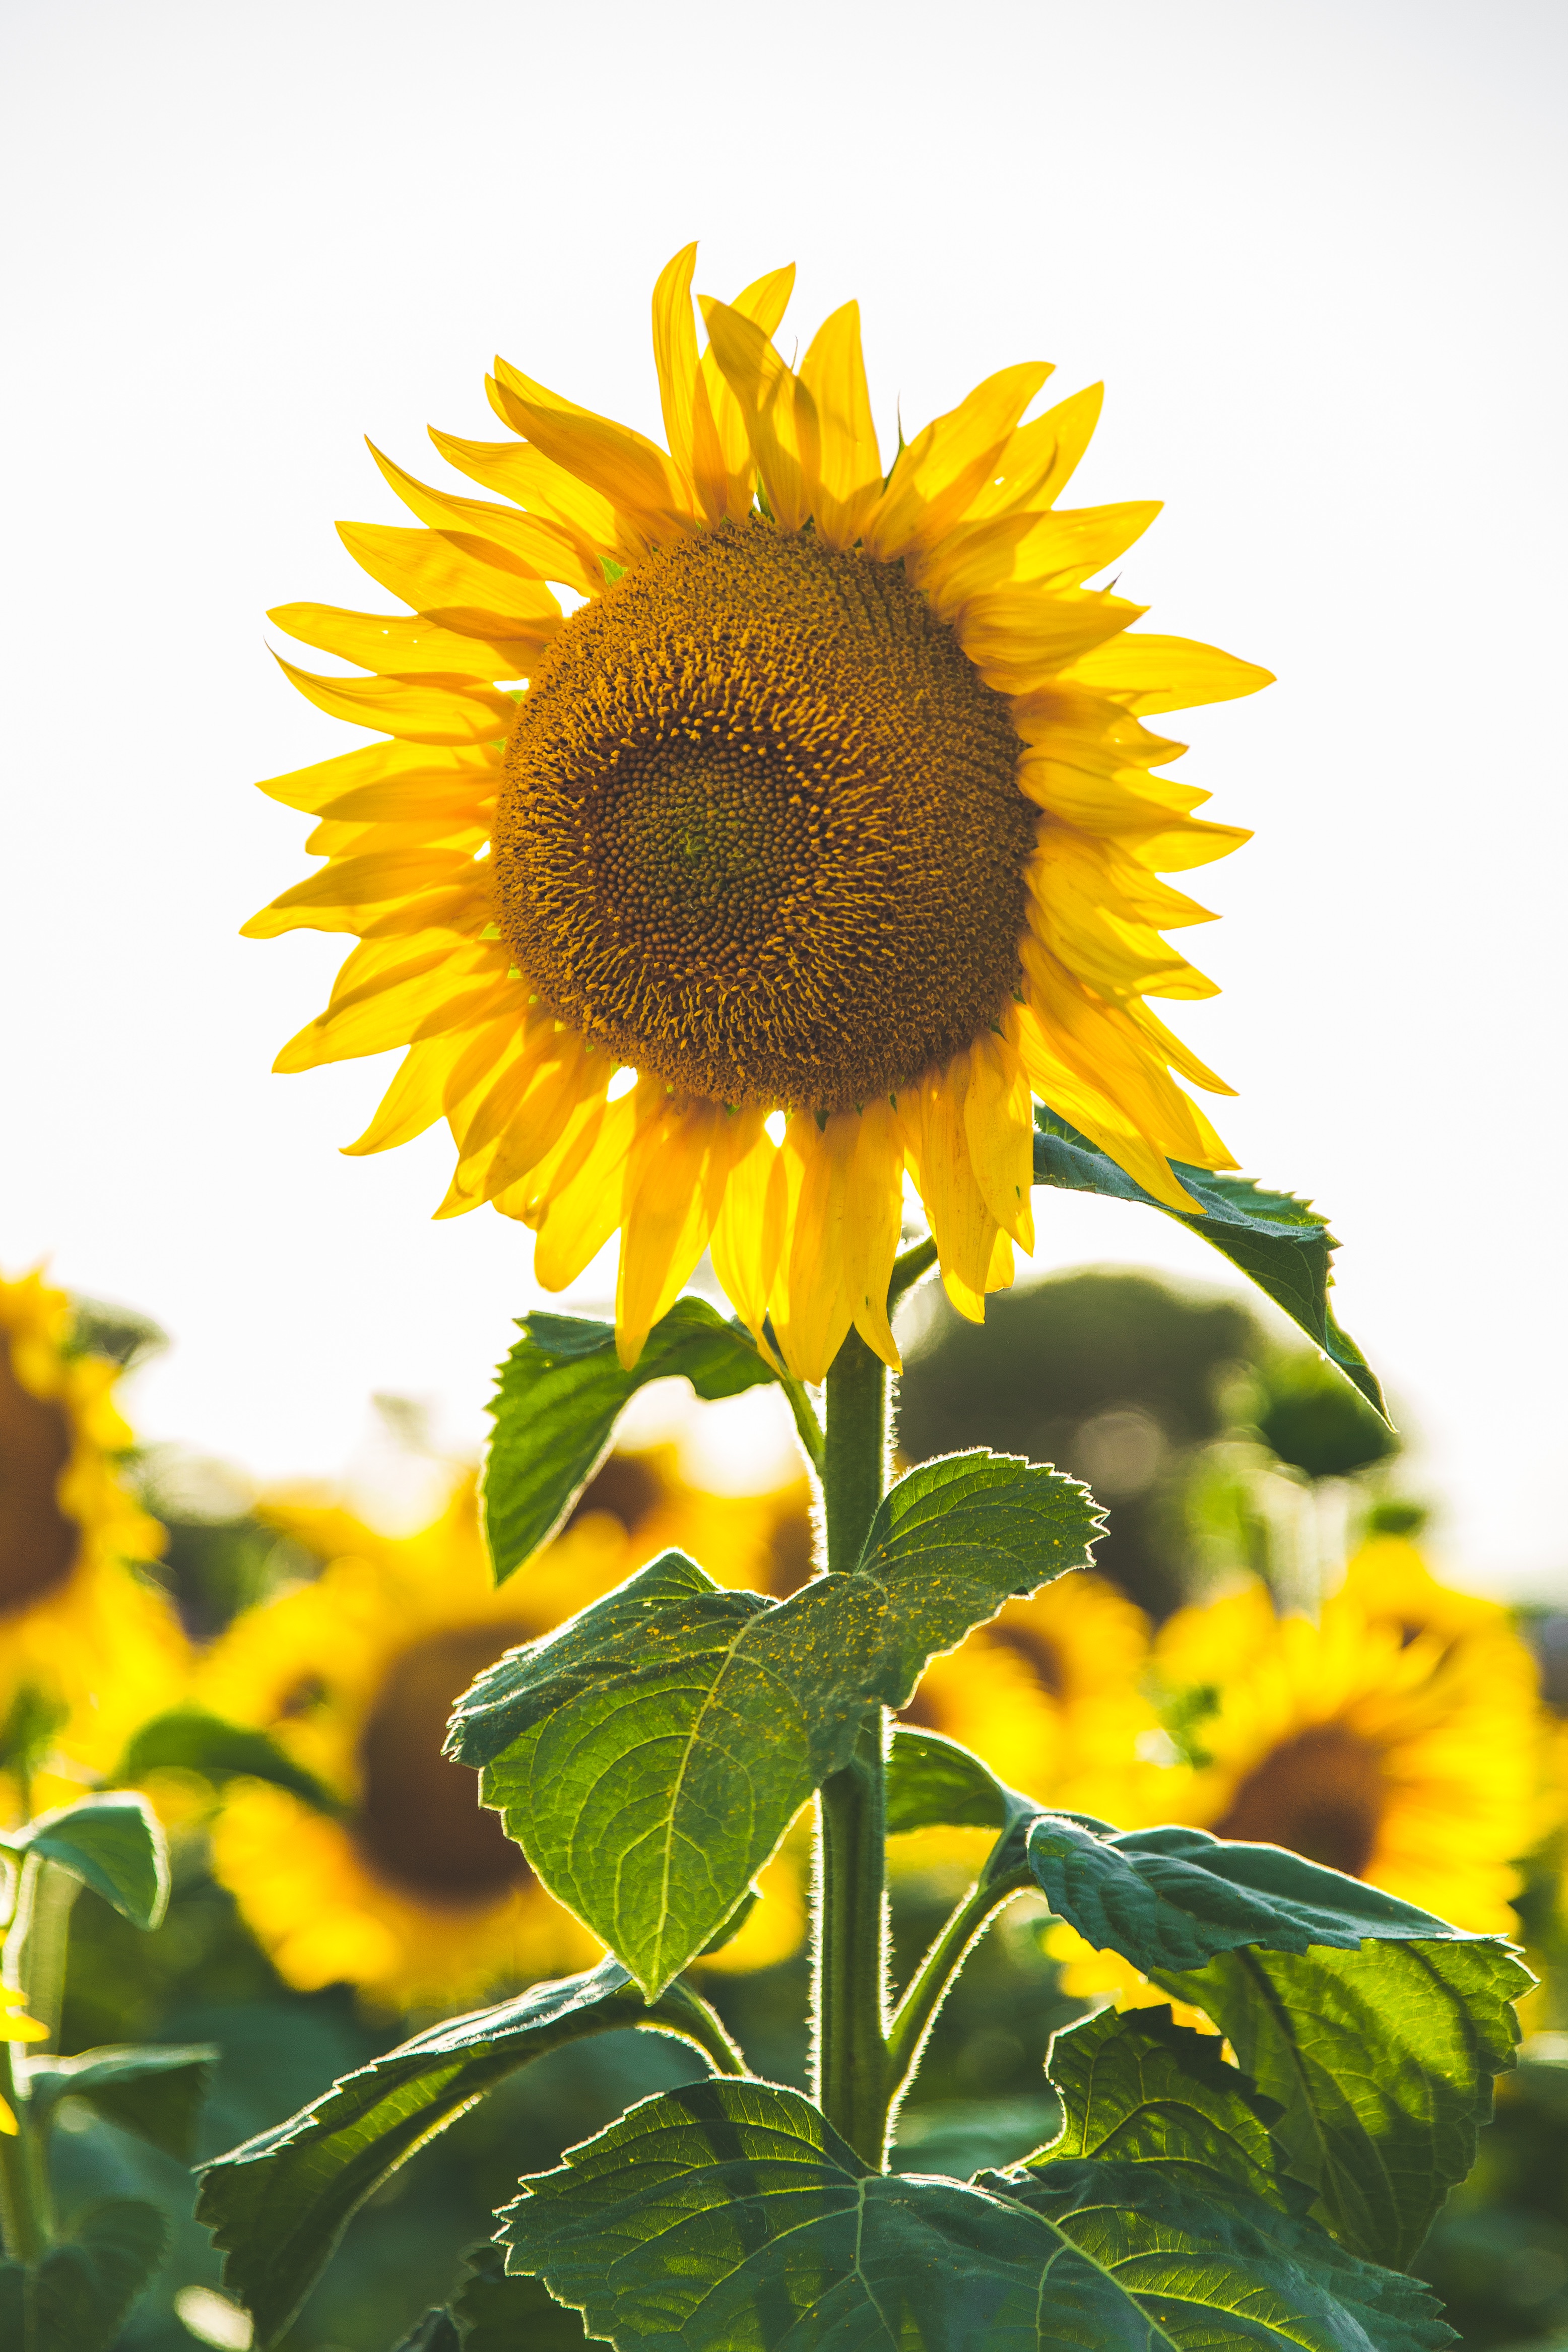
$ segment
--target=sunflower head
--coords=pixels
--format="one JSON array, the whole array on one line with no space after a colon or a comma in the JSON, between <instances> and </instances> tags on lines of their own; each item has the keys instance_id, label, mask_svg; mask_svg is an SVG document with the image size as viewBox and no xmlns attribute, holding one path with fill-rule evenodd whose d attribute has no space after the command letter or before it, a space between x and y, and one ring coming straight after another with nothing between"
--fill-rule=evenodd
<instances>
[{"instance_id":1,"label":"sunflower head","mask_svg":"<svg viewBox=\"0 0 1568 2352\"><path fill-rule=\"evenodd\" d=\"M1174 1076L1225 1090L1161 1024L1147 1000L1212 992L1163 934L1207 912L1158 876L1222 855L1247 836L1193 815L1204 796L1156 772L1182 751L1142 726L1146 714L1252 690L1268 676L1206 646L1130 633L1140 608L1089 584L1158 511L1147 502L1068 511L1058 503L1094 427L1098 391L1025 418L1050 370L1039 362L1003 369L882 462L851 302L827 319L794 370L773 346L794 272L772 272L728 305L705 299L699 349L689 247L660 276L653 337L667 446L570 402L500 361L487 388L510 439L434 438L447 459L497 497L461 498L377 461L424 530L342 525L351 552L408 611L374 615L294 604L272 617L371 676L289 675L319 706L391 739L268 787L322 820L310 845L330 862L248 927L261 936L301 923L359 933L328 1008L279 1057L285 1069L402 1045L406 1057L359 1150L384 1149L445 1118L459 1158L443 1214L489 1202L535 1230L538 1280L562 1287L619 1231L618 1335L629 1363L705 1250L743 1318L771 1328L795 1373L820 1379L851 1324L896 1368L884 1306L908 1174L926 1207L951 1297L974 1318L1029 1246L1032 1101L1043 1097L1171 1206L1191 1206L1169 1163L1235 1164Z\"/></svg>"}]
</instances>

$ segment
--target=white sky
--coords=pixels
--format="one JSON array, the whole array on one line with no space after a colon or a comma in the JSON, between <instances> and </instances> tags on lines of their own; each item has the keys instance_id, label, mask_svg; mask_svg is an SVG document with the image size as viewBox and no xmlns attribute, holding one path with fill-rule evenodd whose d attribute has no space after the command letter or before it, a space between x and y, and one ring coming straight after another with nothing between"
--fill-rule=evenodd
<instances>
[{"instance_id":1,"label":"white sky","mask_svg":"<svg viewBox=\"0 0 1568 2352\"><path fill-rule=\"evenodd\" d=\"M287 600L385 604L338 546L333 519L403 520L358 436L439 478L423 425L488 435L481 377L495 349L577 399L658 432L647 294L669 252L700 236L700 286L727 295L765 266L798 259L797 328L857 293L880 415L920 422L1007 361L1054 358L1053 396L1104 376L1107 415L1074 496L1169 502L1121 575L1155 627L1209 637L1279 673L1268 694L1178 722L1217 816L1258 828L1256 844L1198 880L1225 921L1189 938L1225 995L1176 1017L1240 1091L1219 1121L1247 1173L1316 1197L1344 1242L1336 1303L1425 1442L1421 1479L1446 1500L1448 1559L1472 1580L1536 1592L1564 1587L1562 954L1563 118L1567 16L1524 0L1122 0L981 6L535 5L535 0L225 0L223 6L54 0L13 10L4 79L9 409L0 1263L12 1274L44 1252L63 1281L153 1312L178 1343L137 1391L140 1423L276 1475L332 1472L363 1446L373 1390L428 1397L454 1445L477 1440L490 1370L531 1293L526 1236L489 1212L436 1226L450 1148L437 1137L369 1162L343 1160L392 1065L270 1077L271 1055L321 1002L342 940L240 941L239 922L302 871L302 822L247 787L357 740L293 695L264 651L263 608ZM1042 1195L1043 1265L1111 1258L1224 1277L1223 1262L1154 1214Z\"/></svg>"}]
</instances>

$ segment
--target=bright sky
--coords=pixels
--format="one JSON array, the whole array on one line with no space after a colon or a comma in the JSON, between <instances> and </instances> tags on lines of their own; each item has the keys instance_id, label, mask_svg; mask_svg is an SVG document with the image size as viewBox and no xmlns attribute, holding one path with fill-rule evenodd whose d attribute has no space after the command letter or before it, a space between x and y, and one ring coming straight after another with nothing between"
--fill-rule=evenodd
<instances>
[{"instance_id":1,"label":"bright sky","mask_svg":"<svg viewBox=\"0 0 1568 2352\"><path fill-rule=\"evenodd\" d=\"M647 295L668 255L700 236L699 286L727 296L766 266L798 260L797 329L858 294L879 416L919 424L1005 362L1054 358L1052 397L1104 376L1107 414L1074 498L1168 501L1121 578L1157 627L1213 639L1279 674L1268 694L1180 722L1215 816L1257 827L1257 842L1198 882L1224 922L1187 939L1226 992L1179 1024L1239 1090L1219 1122L1247 1173L1316 1198L1343 1241L1336 1303L1424 1443L1420 1480L1447 1503L1447 1557L1471 1580L1543 1593L1564 1581L1562 947L1563 766L1551 696L1562 677L1563 12L1545 0L1125 0L946 7L806 0L785 11L699 0L546 8L535 0L59 0L12 13L5 104L9 446L0 1265L12 1274L46 1253L62 1281L154 1314L177 1342L136 1391L140 1424L276 1475L333 1472L363 1446L373 1391L427 1397L454 1446L477 1442L490 1370L532 1293L526 1235L489 1212L435 1225L450 1147L437 1137L370 1162L340 1159L387 1080L385 1062L273 1078L272 1054L322 1001L342 941L241 942L245 916L302 873L303 822L247 786L357 740L293 695L265 652L264 608L290 600L384 603L338 546L334 518L404 520L359 437L440 478L423 426L490 434L481 379L495 350L573 397L658 433ZM1043 1195L1041 1265L1114 1258L1226 1279L1222 1261L1153 1213Z\"/></svg>"}]
</instances>

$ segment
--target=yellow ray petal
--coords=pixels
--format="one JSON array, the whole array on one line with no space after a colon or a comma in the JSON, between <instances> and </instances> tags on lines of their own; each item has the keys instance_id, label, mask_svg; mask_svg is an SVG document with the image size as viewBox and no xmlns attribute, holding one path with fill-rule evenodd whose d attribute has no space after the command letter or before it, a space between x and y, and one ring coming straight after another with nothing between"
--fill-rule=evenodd
<instances>
[{"instance_id":1,"label":"yellow ray petal","mask_svg":"<svg viewBox=\"0 0 1568 2352\"><path fill-rule=\"evenodd\" d=\"M542 581L557 578L591 593L603 587L602 572L596 579L583 561L579 544L562 527L540 516L519 511L513 508L454 496L418 480L366 441L379 470L404 504L431 528L497 547Z\"/></svg>"},{"instance_id":2,"label":"yellow ray petal","mask_svg":"<svg viewBox=\"0 0 1568 2352\"><path fill-rule=\"evenodd\" d=\"M850 300L823 321L800 366L800 379L813 400L820 436L818 485L813 506L818 530L829 546L852 548L881 492L883 475L862 357L858 303Z\"/></svg>"},{"instance_id":3,"label":"yellow ray petal","mask_svg":"<svg viewBox=\"0 0 1568 2352\"><path fill-rule=\"evenodd\" d=\"M531 634L560 609L544 579L493 541L470 533L339 521L337 533L353 560L378 584L430 620L465 634L495 639ZM570 567L558 567L552 574L576 587L589 575L574 560Z\"/></svg>"},{"instance_id":4,"label":"yellow ray petal","mask_svg":"<svg viewBox=\"0 0 1568 2352\"><path fill-rule=\"evenodd\" d=\"M621 1219L624 1165L635 1133L637 1106L634 1095L628 1094L607 1106L584 1160L549 1199L538 1228L534 1256L534 1277L545 1290L559 1291L579 1276L614 1233Z\"/></svg>"},{"instance_id":5,"label":"yellow ray petal","mask_svg":"<svg viewBox=\"0 0 1568 2352\"><path fill-rule=\"evenodd\" d=\"M725 512L734 520L742 520L750 509L755 473L744 416L724 377L711 347L701 354L700 379L719 450L724 479L724 495L721 511L709 513L709 520L716 523ZM795 271L793 264L765 274L747 287L728 308L755 324L770 338L781 321L794 285Z\"/></svg>"},{"instance_id":6,"label":"yellow ray petal","mask_svg":"<svg viewBox=\"0 0 1568 2352\"><path fill-rule=\"evenodd\" d=\"M650 1328L668 1311L707 1245L737 1142L721 1105L709 1103L668 1104L640 1128L628 1156L616 1305L616 1346L621 1362L628 1370L636 1364ZM637 1092L653 1086L662 1094L661 1082L642 1080Z\"/></svg>"},{"instance_id":7,"label":"yellow ray petal","mask_svg":"<svg viewBox=\"0 0 1568 2352\"><path fill-rule=\"evenodd\" d=\"M968 601L953 624L961 646L988 681L1003 692L1026 692L1040 677L1065 668L1090 647L1120 634L1147 610L1112 594L1078 590L1051 593L1026 588L1007 587L978 593Z\"/></svg>"},{"instance_id":8,"label":"yellow ray petal","mask_svg":"<svg viewBox=\"0 0 1568 2352\"><path fill-rule=\"evenodd\" d=\"M323 814L346 793L374 785L393 790L428 786L437 791L459 791L468 782L477 795L493 792L499 780L499 754L489 748L442 751L416 745L390 741L370 745L260 782L258 788L285 804L310 814Z\"/></svg>"},{"instance_id":9,"label":"yellow ray petal","mask_svg":"<svg viewBox=\"0 0 1568 2352\"><path fill-rule=\"evenodd\" d=\"M819 1129L815 1114L801 1111L790 1118L782 1148L789 1197L788 1231L774 1296L773 1324L786 1364L796 1378L813 1383L823 1381L850 1327L853 1302L846 1276L845 1221L847 1181L855 1150L858 1119L854 1112L836 1114Z\"/></svg>"},{"instance_id":10,"label":"yellow ray petal","mask_svg":"<svg viewBox=\"0 0 1568 2352\"><path fill-rule=\"evenodd\" d=\"M711 1235L710 1253L715 1275L740 1318L760 1342L775 1282L783 1238L785 1202L784 1171L761 1108L736 1111L733 1116L750 1121L750 1138L737 1152Z\"/></svg>"},{"instance_id":11,"label":"yellow ray petal","mask_svg":"<svg viewBox=\"0 0 1568 2352\"><path fill-rule=\"evenodd\" d=\"M1104 385L1097 383L1076 393L1012 435L990 479L976 495L968 511L974 520L1010 513L1021 508L1039 509L1050 506L1065 488L1092 437L1103 404Z\"/></svg>"},{"instance_id":12,"label":"yellow ray petal","mask_svg":"<svg viewBox=\"0 0 1568 2352\"><path fill-rule=\"evenodd\" d=\"M953 410L930 423L898 458L885 490L867 520L863 536L867 551L884 561L932 546L967 513L977 492L995 470L1022 411L1051 372L1048 364L1030 362L1002 370L982 383Z\"/></svg>"},{"instance_id":13,"label":"yellow ray petal","mask_svg":"<svg viewBox=\"0 0 1568 2352\"><path fill-rule=\"evenodd\" d=\"M973 595L1010 583L1038 583L1073 588L1111 562L1137 539L1161 511L1159 503L1147 501L1055 514L1016 513L963 527L911 565L911 575L930 597L941 618L952 618Z\"/></svg>"},{"instance_id":14,"label":"yellow ray petal","mask_svg":"<svg viewBox=\"0 0 1568 2352\"><path fill-rule=\"evenodd\" d=\"M446 1085L459 1049L458 1041L444 1037L408 1049L369 1126L358 1139L342 1149L345 1156L366 1156L414 1139L441 1118Z\"/></svg>"},{"instance_id":15,"label":"yellow ray petal","mask_svg":"<svg viewBox=\"0 0 1568 2352\"><path fill-rule=\"evenodd\" d=\"M845 1209L845 1274L854 1325L868 1346L897 1374L903 1369L888 1316L887 1298L901 1231L903 1146L902 1131L896 1111L888 1100L868 1102L859 1118L853 1160L848 1172Z\"/></svg>"},{"instance_id":16,"label":"yellow ray petal","mask_svg":"<svg viewBox=\"0 0 1568 2352\"><path fill-rule=\"evenodd\" d=\"M969 1048L969 1081L963 1102L964 1129L972 1169L981 1195L998 1225L1028 1254L1035 1248L1031 1195L1033 1181L1033 1100L1026 1073L1016 1049L1002 1035L987 1030Z\"/></svg>"},{"instance_id":17,"label":"yellow ray petal","mask_svg":"<svg viewBox=\"0 0 1568 2352\"><path fill-rule=\"evenodd\" d=\"M505 695L437 681L393 678L333 678L306 672L273 655L290 681L310 701L331 716L407 740L432 745L467 745L504 737L515 716L515 704Z\"/></svg>"},{"instance_id":18,"label":"yellow ray petal","mask_svg":"<svg viewBox=\"0 0 1568 2352\"><path fill-rule=\"evenodd\" d=\"M495 378L510 395L525 426L529 439L553 461L598 491L652 543L659 543L695 521L689 495L663 450L630 428L576 405L498 359Z\"/></svg>"},{"instance_id":19,"label":"yellow ray petal","mask_svg":"<svg viewBox=\"0 0 1568 2352\"><path fill-rule=\"evenodd\" d=\"M543 618L529 635L502 641L489 640L437 626L426 618L363 614L311 604L297 604L273 608L267 616L293 638L364 668L405 677L429 672L486 683L500 678L526 677L556 624Z\"/></svg>"},{"instance_id":20,"label":"yellow ray petal","mask_svg":"<svg viewBox=\"0 0 1568 2352\"><path fill-rule=\"evenodd\" d=\"M964 1103L969 1083L968 1049L956 1054L942 1072L928 1074L917 1088L901 1092L898 1100L907 1141L914 1146L921 1194L937 1246L944 1286L957 1310L972 1319L981 1319L974 1302L983 1300L998 1226L979 1189L970 1158L964 1118Z\"/></svg>"},{"instance_id":21,"label":"yellow ray petal","mask_svg":"<svg viewBox=\"0 0 1568 2352\"><path fill-rule=\"evenodd\" d=\"M800 530L813 509L819 480L819 433L814 402L804 385L788 370L760 327L721 303L704 297L702 308L712 350L741 410L774 520L784 530Z\"/></svg>"},{"instance_id":22,"label":"yellow ray petal","mask_svg":"<svg viewBox=\"0 0 1568 2352\"><path fill-rule=\"evenodd\" d=\"M1273 674L1200 642L1152 635L1129 635L1089 651L1073 662L1066 676L1072 680L1113 696L1131 712L1149 714L1243 697L1274 682Z\"/></svg>"},{"instance_id":23,"label":"yellow ray petal","mask_svg":"<svg viewBox=\"0 0 1568 2352\"><path fill-rule=\"evenodd\" d=\"M694 483L694 396L700 362L691 303L691 285L697 250L695 239L676 254L660 273L652 298L653 342L668 446L675 468L689 486Z\"/></svg>"},{"instance_id":24,"label":"yellow ray petal","mask_svg":"<svg viewBox=\"0 0 1568 2352\"><path fill-rule=\"evenodd\" d=\"M599 557L617 551L618 537L615 511L609 500L553 462L526 441L482 442L446 434L427 427L433 445L454 468L496 492L523 510L538 514L560 526L577 548L590 577L602 577ZM509 413L509 398L492 378L486 377L487 392L505 424L519 425L519 414Z\"/></svg>"},{"instance_id":25,"label":"yellow ray petal","mask_svg":"<svg viewBox=\"0 0 1568 2352\"><path fill-rule=\"evenodd\" d=\"M271 904L275 908L368 907L396 898L417 887L468 872L475 861L460 853L420 848L352 858L335 863L284 892ZM242 929L242 936L267 936L253 928L262 918L255 918Z\"/></svg>"},{"instance_id":26,"label":"yellow ray petal","mask_svg":"<svg viewBox=\"0 0 1568 2352\"><path fill-rule=\"evenodd\" d=\"M1217 1076L1140 999L1131 999L1123 1008L1128 1017L1152 1040L1163 1061L1190 1082L1209 1092L1234 1097L1237 1090ZM1228 1155L1226 1161L1212 1164L1228 1164Z\"/></svg>"}]
</instances>

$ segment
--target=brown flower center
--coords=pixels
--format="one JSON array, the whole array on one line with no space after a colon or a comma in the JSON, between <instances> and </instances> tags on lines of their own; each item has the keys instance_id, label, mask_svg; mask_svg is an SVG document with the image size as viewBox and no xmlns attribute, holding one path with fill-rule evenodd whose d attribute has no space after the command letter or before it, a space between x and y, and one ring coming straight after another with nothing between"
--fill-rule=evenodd
<instances>
[{"instance_id":1,"label":"brown flower center","mask_svg":"<svg viewBox=\"0 0 1568 2352\"><path fill-rule=\"evenodd\" d=\"M354 1832L363 1852L381 1874L429 1904L458 1906L488 1902L531 1875L521 1852L506 1837L496 1814L479 1806L477 1774L440 1754L452 1704L476 1675L510 1645L508 1628L470 1626L442 1631L413 1645L392 1664L363 1734L360 1748L363 1795Z\"/></svg>"},{"instance_id":2,"label":"brown flower center","mask_svg":"<svg viewBox=\"0 0 1568 2352\"><path fill-rule=\"evenodd\" d=\"M1005 698L988 688L902 570L754 521L683 540L634 568L559 632L524 697L509 746L495 839L500 925L520 965L552 1007L609 1053L685 1090L717 1099L844 1108L877 1097L942 1063L991 1024L1016 981L1035 811L1016 787L1018 745Z\"/></svg>"},{"instance_id":3,"label":"brown flower center","mask_svg":"<svg viewBox=\"0 0 1568 2352\"><path fill-rule=\"evenodd\" d=\"M0 1613L24 1608L65 1581L79 1558L81 1530L60 1508L57 1497L58 1482L71 1455L71 1433L67 1415L59 1403L37 1398L17 1380L7 1343L0 1334Z\"/></svg>"},{"instance_id":4,"label":"brown flower center","mask_svg":"<svg viewBox=\"0 0 1568 2352\"><path fill-rule=\"evenodd\" d=\"M1373 1859L1384 1810L1384 1786L1378 1750L1341 1725L1325 1725L1301 1732L1275 1749L1239 1784L1225 1818L1214 1826L1221 1837L1273 1843L1354 1876L1362 1876Z\"/></svg>"}]
</instances>

